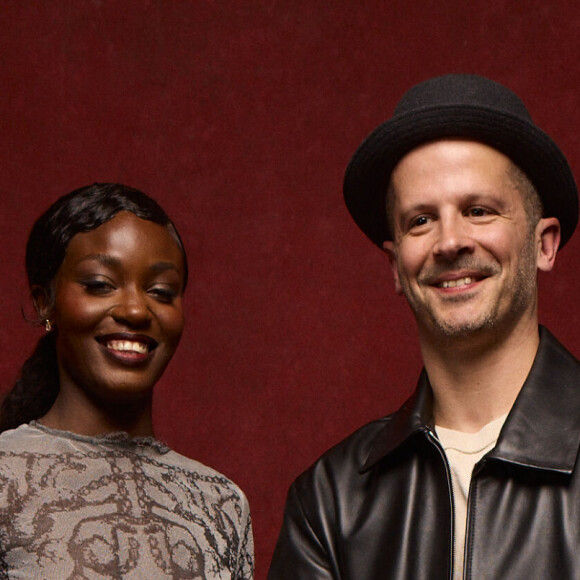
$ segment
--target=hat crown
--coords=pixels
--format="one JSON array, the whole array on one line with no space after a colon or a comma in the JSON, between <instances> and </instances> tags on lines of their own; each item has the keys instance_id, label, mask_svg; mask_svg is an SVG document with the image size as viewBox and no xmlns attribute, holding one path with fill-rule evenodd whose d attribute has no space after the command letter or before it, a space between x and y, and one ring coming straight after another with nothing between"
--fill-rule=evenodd
<instances>
[{"instance_id":1,"label":"hat crown","mask_svg":"<svg viewBox=\"0 0 580 580\"><path fill-rule=\"evenodd\" d=\"M425 143L439 139L459 138L480 141L503 153L524 171L536 188L544 207L544 215L558 217L561 228L561 248L573 234L578 220L578 193L573 175L565 156L554 141L534 123L521 99L508 88L482 76L465 74L450 74L424 81L408 90L399 101L392 118L379 125L363 142L352 157L345 174L343 190L346 204L351 214L364 233L381 248L384 240L392 240L385 203L386 193L391 173L402 157L415 148Z\"/></svg>"},{"instance_id":2,"label":"hat crown","mask_svg":"<svg viewBox=\"0 0 580 580\"><path fill-rule=\"evenodd\" d=\"M524 104L516 94L506 87L494 81L477 75L461 74L451 74L433 78L416 85L407 91L400 100L395 109L394 116L398 116L427 109L451 107L458 107L481 108L521 118L531 123L531 117Z\"/></svg>"}]
</instances>

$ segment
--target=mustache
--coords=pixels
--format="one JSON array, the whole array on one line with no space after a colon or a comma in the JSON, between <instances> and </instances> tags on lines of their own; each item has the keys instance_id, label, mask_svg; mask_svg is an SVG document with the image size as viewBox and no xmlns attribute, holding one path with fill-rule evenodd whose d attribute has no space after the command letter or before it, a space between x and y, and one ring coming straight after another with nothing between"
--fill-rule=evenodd
<instances>
[{"instance_id":1,"label":"mustache","mask_svg":"<svg viewBox=\"0 0 580 580\"><path fill-rule=\"evenodd\" d=\"M493 263L483 262L470 256L460 256L452 262L444 264L435 264L422 271L418 278L418 282L422 284L433 284L450 275L459 271L464 270L481 277L486 277L500 273L501 269L498 263Z\"/></svg>"}]
</instances>

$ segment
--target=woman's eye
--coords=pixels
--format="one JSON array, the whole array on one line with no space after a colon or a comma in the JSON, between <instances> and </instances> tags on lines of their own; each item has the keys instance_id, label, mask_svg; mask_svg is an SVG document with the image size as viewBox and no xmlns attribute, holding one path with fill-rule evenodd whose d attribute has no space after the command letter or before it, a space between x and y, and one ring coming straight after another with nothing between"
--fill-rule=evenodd
<instances>
[{"instance_id":1,"label":"woman's eye","mask_svg":"<svg viewBox=\"0 0 580 580\"><path fill-rule=\"evenodd\" d=\"M170 303L174 301L177 296L177 292L171 288L161 287L157 287L150 288L149 293L153 295L158 301L166 303Z\"/></svg>"},{"instance_id":2,"label":"woman's eye","mask_svg":"<svg viewBox=\"0 0 580 580\"><path fill-rule=\"evenodd\" d=\"M86 280L81 283L89 293L97 295L105 294L115 289L111 283L104 280Z\"/></svg>"}]
</instances>

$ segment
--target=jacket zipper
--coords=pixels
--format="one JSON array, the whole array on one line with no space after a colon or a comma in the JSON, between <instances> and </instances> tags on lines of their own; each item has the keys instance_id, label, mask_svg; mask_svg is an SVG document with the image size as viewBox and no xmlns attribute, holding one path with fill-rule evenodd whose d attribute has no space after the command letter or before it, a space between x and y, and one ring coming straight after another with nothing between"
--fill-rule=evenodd
<instances>
[{"instance_id":1,"label":"jacket zipper","mask_svg":"<svg viewBox=\"0 0 580 580\"><path fill-rule=\"evenodd\" d=\"M454 565L456 556L455 533L454 534L456 517L455 508L455 504L453 494L451 469L444 450L441 445L437 436L434 432L427 428L427 434L429 438L439 452L444 464L447 477L448 490L451 507L451 536L450 540L451 548L451 557L449 575L449 580L453 580L454 570Z\"/></svg>"},{"instance_id":2,"label":"jacket zipper","mask_svg":"<svg viewBox=\"0 0 580 580\"><path fill-rule=\"evenodd\" d=\"M468 580L471 576L471 568L468 564L471 558L470 541L472 535L470 529L471 525L473 500L476 475L482 468L484 457L480 461L476 463L471 474L467 504L466 532L465 537L464 557L463 574L464 580Z\"/></svg>"}]
</instances>

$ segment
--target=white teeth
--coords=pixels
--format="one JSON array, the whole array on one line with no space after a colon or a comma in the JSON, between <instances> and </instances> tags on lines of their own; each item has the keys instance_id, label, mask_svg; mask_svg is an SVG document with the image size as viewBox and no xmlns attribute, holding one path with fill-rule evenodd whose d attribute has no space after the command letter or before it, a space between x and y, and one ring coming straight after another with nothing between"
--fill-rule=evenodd
<instances>
[{"instance_id":1,"label":"white teeth","mask_svg":"<svg viewBox=\"0 0 580 580\"><path fill-rule=\"evenodd\" d=\"M139 342L130 341L124 340L114 340L107 342L107 348L111 350L122 351L131 351L136 352L140 354L145 354L148 352L148 348L146 344Z\"/></svg>"},{"instance_id":2,"label":"white teeth","mask_svg":"<svg viewBox=\"0 0 580 580\"><path fill-rule=\"evenodd\" d=\"M470 284L474 281L472 277L466 277L460 279L443 281L440 285L440 287L445 288L452 288Z\"/></svg>"}]
</instances>

